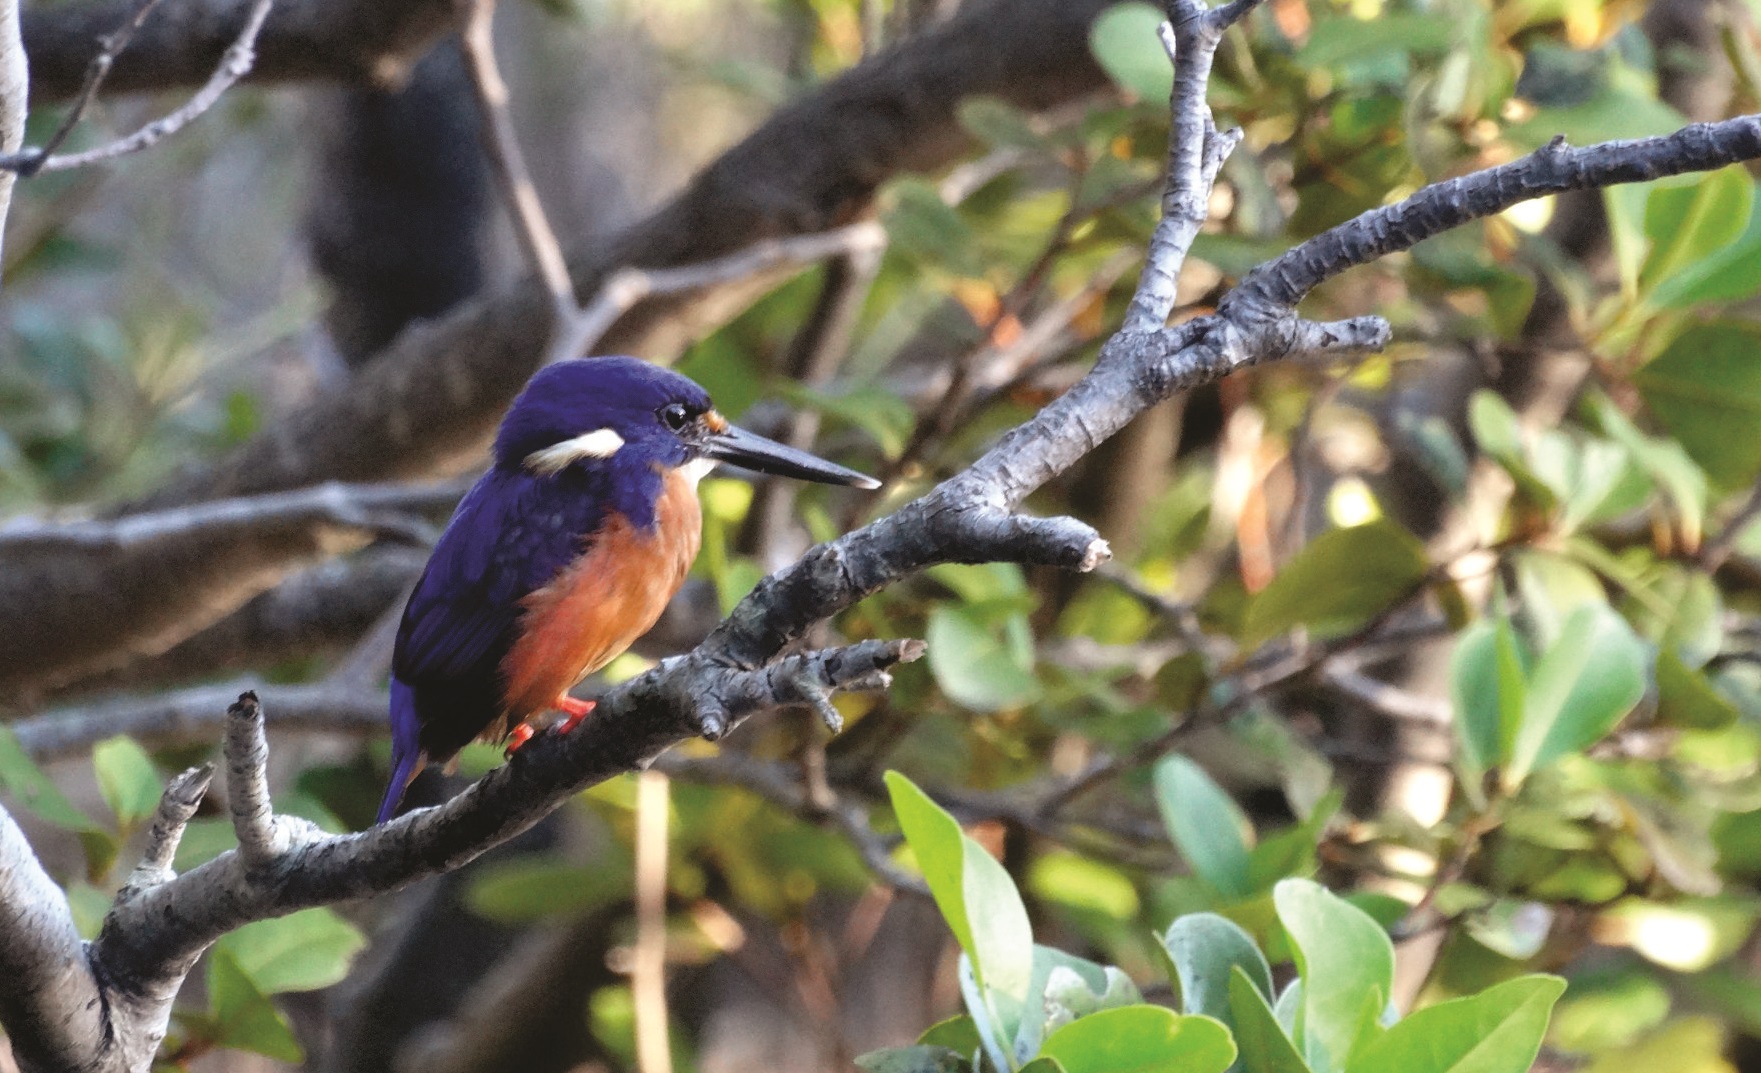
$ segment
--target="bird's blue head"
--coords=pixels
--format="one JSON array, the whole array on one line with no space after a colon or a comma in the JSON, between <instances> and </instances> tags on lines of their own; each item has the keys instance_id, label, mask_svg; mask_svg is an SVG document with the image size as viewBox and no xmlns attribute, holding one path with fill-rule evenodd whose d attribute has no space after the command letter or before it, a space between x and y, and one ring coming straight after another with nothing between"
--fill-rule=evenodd
<instances>
[{"instance_id":1,"label":"bird's blue head","mask_svg":"<svg viewBox=\"0 0 1761 1073\"><path fill-rule=\"evenodd\" d=\"M664 471L685 467L698 476L720 460L764 472L827 483L873 488L879 483L861 474L732 426L714 410L707 392L687 377L630 357L575 358L551 364L533 376L506 414L495 443L496 465L550 476L580 465L632 465Z\"/></svg>"}]
</instances>

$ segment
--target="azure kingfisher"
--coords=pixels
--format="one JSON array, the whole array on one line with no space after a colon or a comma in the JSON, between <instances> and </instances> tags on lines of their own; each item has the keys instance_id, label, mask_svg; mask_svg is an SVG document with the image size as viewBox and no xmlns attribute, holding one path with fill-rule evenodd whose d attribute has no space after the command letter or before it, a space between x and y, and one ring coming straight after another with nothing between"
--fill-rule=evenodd
<instances>
[{"instance_id":1,"label":"azure kingfisher","mask_svg":"<svg viewBox=\"0 0 1761 1073\"><path fill-rule=\"evenodd\" d=\"M511 750L533 735L528 720L549 709L566 714L558 729L572 729L594 706L568 696L571 687L618 656L653 625L681 585L701 543L697 481L722 460L769 474L871 489L879 483L859 473L735 427L717 413L704 389L686 377L629 357L575 358L550 365L534 375L507 412L493 445L493 464L460 502L406 605L395 643L390 690L393 773L377 822L393 817L409 783L425 764L449 762L472 739L509 740Z\"/></svg>"}]
</instances>

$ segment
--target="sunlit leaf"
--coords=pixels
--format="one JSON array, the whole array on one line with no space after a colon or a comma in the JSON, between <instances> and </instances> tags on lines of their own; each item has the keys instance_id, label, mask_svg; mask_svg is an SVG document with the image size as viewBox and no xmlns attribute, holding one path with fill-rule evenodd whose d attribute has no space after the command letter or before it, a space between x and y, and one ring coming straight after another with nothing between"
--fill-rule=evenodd
<instances>
[{"instance_id":1,"label":"sunlit leaf","mask_svg":"<svg viewBox=\"0 0 1761 1073\"><path fill-rule=\"evenodd\" d=\"M100 790L121 825L126 829L152 816L157 810L162 788L157 772L150 758L138 744L128 737L119 735L99 743L93 749L93 764Z\"/></svg>"},{"instance_id":2,"label":"sunlit leaf","mask_svg":"<svg viewBox=\"0 0 1761 1073\"><path fill-rule=\"evenodd\" d=\"M990 854L962 833L957 822L902 774L890 770L885 777L894 811L945 921L976 967L975 974L980 986L1023 1001L1032 975L1032 934L1026 911L1008 874Z\"/></svg>"},{"instance_id":3,"label":"sunlit leaf","mask_svg":"<svg viewBox=\"0 0 1761 1073\"><path fill-rule=\"evenodd\" d=\"M1499 984L1475 995L1441 1003L1413 1013L1370 1042L1352 1060L1350 1073L1526 1073L1533 1063L1547 1028L1550 1011L1566 987L1565 980L1550 976L1527 976Z\"/></svg>"},{"instance_id":4,"label":"sunlit leaf","mask_svg":"<svg viewBox=\"0 0 1761 1073\"><path fill-rule=\"evenodd\" d=\"M1210 1018L1178 1015L1162 1007L1141 1005L1103 1011L1065 1025L1047 1038L1039 1054L1056 1060L1070 1073L1163 1073L1177 1068L1182 1073L1223 1073L1234 1060L1236 1049L1226 1028Z\"/></svg>"},{"instance_id":5,"label":"sunlit leaf","mask_svg":"<svg viewBox=\"0 0 1761 1073\"><path fill-rule=\"evenodd\" d=\"M1342 1070L1361 1040L1372 1031L1391 995L1393 979L1393 947L1385 931L1369 916L1311 880L1286 879L1273 888L1278 918L1290 937L1303 987L1299 1016L1301 1045L1306 1061L1318 1073Z\"/></svg>"}]
</instances>

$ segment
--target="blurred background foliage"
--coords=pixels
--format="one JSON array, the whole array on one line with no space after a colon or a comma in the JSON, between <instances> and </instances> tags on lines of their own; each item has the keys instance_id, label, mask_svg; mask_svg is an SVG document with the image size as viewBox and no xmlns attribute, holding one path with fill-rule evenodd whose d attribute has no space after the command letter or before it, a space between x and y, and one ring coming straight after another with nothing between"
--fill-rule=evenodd
<instances>
[{"instance_id":1,"label":"blurred background foliage","mask_svg":"<svg viewBox=\"0 0 1761 1073\"><path fill-rule=\"evenodd\" d=\"M688 747L671 786L665 941L678 1068L844 1069L859 1051L907 1042L960 1006L953 939L926 901L880 883L814 792L870 807L887 850L904 860L880 773L902 770L1004 865L1041 944L1121 969L1151 1001L1174 1002L1161 934L1182 914L1216 912L1246 930L1283 981L1293 972L1273 893L1295 876L1347 893L1396 940L1392 1000L1403 1012L1538 971L1568 979L1538 1060L1546 1067L1712 1073L1761 1065L1761 526L1761 214L1750 169L1528 203L1329 282L1304 307L1317 320L1376 312L1394 323L1394 346L1349 365L1296 362L1247 371L1149 414L1030 504L1090 520L1113 543L1115 563L1083 579L1004 566L945 566L865 601L828 627L843 638L919 636L931 646L884 697L838 698L850 729L827 742L792 715L758 721L722 747ZM1080 374L1121 315L1157 212L1170 74L1148 5L1120 3L1093 25L1091 49L1118 88L1036 116L986 98L960 106L971 149L952 170L889 182L875 208L890 241L877 265L844 260L783 282L669 360L710 389L727 415L773 431L815 414L819 449L888 479L885 497L707 480L702 602L725 611L767 571L947 477ZM220 455L359 365L326 316L347 293L313 258L315 223L352 192L324 163L325 127L354 103L343 92L243 89L187 133L113 171L51 176L24 184L8 230L0 391L0 507L13 514L78 514L148 492L182 465ZM1180 284L1183 317L1201 312L1252 265L1355 214L1546 143L1638 137L1761 108L1757 12L1736 0L1269 0L1220 50L1211 98L1220 122L1245 129ZM633 1069L635 779L598 786L508 851L401 896L254 925L220 944L167 1042L167 1067L254 1069L236 1048L311 1068ZM776 108L887 46L905 46L957 6L920 0L538 0L505 6L498 30L522 131L553 219L582 248L638 216ZM97 927L164 776L211 750L109 739L85 760L40 767L0 732L0 776L89 930ZM280 807L338 831L366 825L386 769L386 743L313 733L276 741ZM482 209L456 223L490 288L520 273L512 242ZM825 306L852 293L859 310L827 364L802 359ZM319 647L249 668L275 682L317 679L342 653ZM729 754L805 788L796 806L713 763ZM230 845L226 821L204 815L184 840L180 868ZM129 126L151 103L120 97L82 138ZM527 1034L498 1050L468 1045L500 1027ZM614 664L611 681L646 667L653 651ZM466 757L465 776L500 761L488 750Z\"/></svg>"}]
</instances>

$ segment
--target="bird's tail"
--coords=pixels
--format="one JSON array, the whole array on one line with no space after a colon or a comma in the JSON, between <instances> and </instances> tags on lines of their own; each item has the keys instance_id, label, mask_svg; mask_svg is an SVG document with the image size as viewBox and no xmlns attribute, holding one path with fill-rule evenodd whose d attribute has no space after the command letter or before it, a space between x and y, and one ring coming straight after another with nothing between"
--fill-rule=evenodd
<instances>
[{"instance_id":1,"label":"bird's tail","mask_svg":"<svg viewBox=\"0 0 1761 1073\"><path fill-rule=\"evenodd\" d=\"M409 784L424 765L426 759L419 745L420 724L416 709L414 690L393 675L390 685L390 719L393 743L393 769L389 785L375 822L384 823L394 816Z\"/></svg>"}]
</instances>

